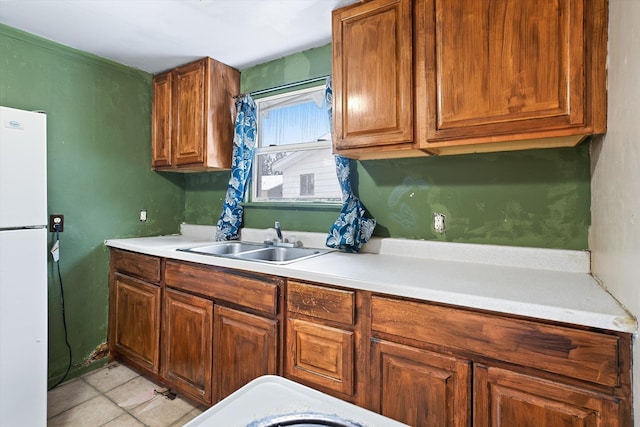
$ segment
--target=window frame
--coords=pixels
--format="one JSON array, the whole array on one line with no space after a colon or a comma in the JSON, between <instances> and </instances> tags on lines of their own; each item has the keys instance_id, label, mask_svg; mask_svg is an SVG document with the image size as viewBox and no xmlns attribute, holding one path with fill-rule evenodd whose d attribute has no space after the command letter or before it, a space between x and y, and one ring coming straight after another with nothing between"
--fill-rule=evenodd
<instances>
[{"instance_id":1,"label":"window frame","mask_svg":"<svg viewBox=\"0 0 640 427\"><path fill-rule=\"evenodd\" d=\"M259 205L276 204L283 205L290 204L332 206L341 205L341 192L340 185L338 181L338 198L334 200L310 198L310 200L298 199L271 199L257 196L258 184L258 159L260 155L267 154L285 152L299 152L310 150L333 149L332 140L333 139L263 147L260 146L262 140L261 117L261 103L275 100L281 98L285 98L305 93L325 90L325 83L302 88L290 90L280 93L255 99L257 109L256 113L257 121L257 131L256 144L253 155L251 173L250 191L247 194L248 200L244 201L249 204ZM333 137L331 127L330 129L331 134Z\"/></svg>"}]
</instances>

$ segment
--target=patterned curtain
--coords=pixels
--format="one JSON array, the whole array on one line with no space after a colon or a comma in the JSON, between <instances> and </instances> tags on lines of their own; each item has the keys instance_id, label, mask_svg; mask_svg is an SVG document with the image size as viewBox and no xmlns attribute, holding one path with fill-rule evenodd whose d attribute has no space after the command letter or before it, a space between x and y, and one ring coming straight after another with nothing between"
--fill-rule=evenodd
<instances>
[{"instance_id":1,"label":"patterned curtain","mask_svg":"<svg viewBox=\"0 0 640 427\"><path fill-rule=\"evenodd\" d=\"M256 138L256 106L250 95L245 95L236 100L236 107L237 115L235 124L232 169L222 213L217 224L216 239L217 241L238 239L243 219L243 208L240 204L244 197L251 168Z\"/></svg>"},{"instance_id":2,"label":"patterned curtain","mask_svg":"<svg viewBox=\"0 0 640 427\"><path fill-rule=\"evenodd\" d=\"M331 227L326 242L326 246L343 250L349 252L358 252L361 248L371 237L376 225L376 220L372 218L365 218L365 208L356 195L352 191L350 179L351 175L349 159L339 156L335 156L337 175L341 187L343 204L339 217ZM331 124L332 122L332 84L331 77L328 76L325 93L327 107Z\"/></svg>"}]
</instances>

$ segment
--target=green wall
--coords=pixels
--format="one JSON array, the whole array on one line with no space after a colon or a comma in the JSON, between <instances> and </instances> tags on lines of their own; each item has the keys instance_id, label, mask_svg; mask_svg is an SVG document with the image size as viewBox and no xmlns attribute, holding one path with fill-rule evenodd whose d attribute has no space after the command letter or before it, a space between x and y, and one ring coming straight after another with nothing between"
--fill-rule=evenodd
<instances>
[{"instance_id":1,"label":"green wall","mask_svg":"<svg viewBox=\"0 0 640 427\"><path fill-rule=\"evenodd\" d=\"M151 75L52 43L0 24L0 104L21 109L47 111L48 129L48 212L65 215L65 228L60 237L60 269L63 281L69 339L73 354L71 377L91 368L91 355L96 348L106 341L108 300L108 253L103 241L110 238L177 233L184 214L184 177L178 174L164 175L152 172L150 166L150 135ZM63 336L59 283L54 263L50 260L48 289L49 301L49 384L55 383L65 371L68 359ZM141 208L148 209L149 222L141 223L138 219Z\"/></svg>"},{"instance_id":2,"label":"green wall","mask_svg":"<svg viewBox=\"0 0 640 427\"><path fill-rule=\"evenodd\" d=\"M181 174L151 172L150 163L150 133L151 75L0 25L0 104L16 108L46 110L48 118L48 212L65 214L65 230L61 237L61 270L64 286L69 338L73 351L72 377L96 366L90 359L94 350L106 341L108 300L108 254L104 239L177 233L181 222L214 225L219 218L229 176L228 172ZM355 186L365 206L378 221L375 235L419 239L572 249L586 249L590 214L589 143L573 148L429 158L354 162ZM331 66L331 46L327 45L243 70L241 91L249 92L329 74ZM258 228L270 227L277 218L285 229L325 232L337 216L339 208L249 204L245 211L245 225ZM57 382L67 365L62 328L59 285L54 263L49 262L49 383ZM447 232L441 236L430 232L431 212L436 211L447 214ZM148 209L149 222L138 222L139 209Z\"/></svg>"},{"instance_id":3,"label":"green wall","mask_svg":"<svg viewBox=\"0 0 640 427\"><path fill-rule=\"evenodd\" d=\"M587 250L587 235L590 222L590 189L589 142L574 148L550 149L458 156L353 162L355 174L355 188L370 213L379 222L373 235L416 239L569 249ZM246 93L331 74L331 45L326 45L243 70L241 74L241 92ZM339 208L326 208L248 204L245 210L245 226L259 228L272 227L275 220L279 220L285 229L326 232L337 216ZM187 175L185 185L185 219L188 223L215 224L219 216L229 174ZM432 212L446 213L448 230L442 235L431 231Z\"/></svg>"}]
</instances>

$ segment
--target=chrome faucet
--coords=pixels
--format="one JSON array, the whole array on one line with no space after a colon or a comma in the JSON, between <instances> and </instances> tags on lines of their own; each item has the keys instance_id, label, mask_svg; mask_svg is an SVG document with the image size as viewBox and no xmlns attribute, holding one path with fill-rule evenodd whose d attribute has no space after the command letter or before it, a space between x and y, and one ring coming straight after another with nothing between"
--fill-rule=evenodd
<instances>
[{"instance_id":1,"label":"chrome faucet","mask_svg":"<svg viewBox=\"0 0 640 427\"><path fill-rule=\"evenodd\" d=\"M278 242L279 243L283 243L284 241L281 229L281 226L279 221L275 221L275 228L277 236Z\"/></svg>"}]
</instances>

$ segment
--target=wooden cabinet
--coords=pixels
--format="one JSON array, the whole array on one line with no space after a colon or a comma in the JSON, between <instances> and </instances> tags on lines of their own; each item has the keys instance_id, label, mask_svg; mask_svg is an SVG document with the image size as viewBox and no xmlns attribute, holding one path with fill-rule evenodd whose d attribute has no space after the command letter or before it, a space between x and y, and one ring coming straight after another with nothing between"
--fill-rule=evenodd
<instances>
[{"instance_id":1,"label":"wooden cabinet","mask_svg":"<svg viewBox=\"0 0 640 427\"><path fill-rule=\"evenodd\" d=\"M181 391L192 398L209 404L212 403L212 373L213 301L171 289L166 289L164 295L164 310L162 334L162 377Z\"/></svg>"},{"instance_id":2,"label":"wooden cabinet","mask_svg":"<svg viewBox=\"0 0 640 427\"><path fill-rule=\"evenodd\" d=\"M222 306L216 305L214 311L214 387L215 393L214 402L218 402L252 380L262 375L270 374L274 375L278 373L278 355L279 339L278 321Z\"/></svg>"},{"instance_id":3,"label":"wooden cabinet","mask_svg":"<svg viewBox=\"0 0 640 427\"><path fill-rule=\"evenodd\" d=\"M171 134L172 130L171 126L172 122L171 118L172 106L172 90L173 72L167 72L153 77L152 88L153 101L152 110L152 166L154 169L158 168L171 167L172 163L172 159Z\"/></svg>"},{"instance_id":4,"label":"wooden cabinet","mask_svg":"<svg viewBox=\"0 0 640 427\"><path fill-rule=\"evenodd\" d=\"M365 360L359 341L360 334L356 314L356 295L355 291L343 290L290 280L287 285L287 335L285 369L285 377L304 383L341 398L352 401L356 400L357 363Z\"/></svg>"},{"instance_id":5,"label":"wooden cabinet","mask_svg":"<svg viewBox=\"0 0 640 427\"><path fill-rule=\"evenodd\" d=\"M111 356L147 373L189 398L210 406L261 375L282 375L283 318L284 282L281 278L159 258L112 248L110 274L109 346Z\"/></svg>"},{"instance_id":6,"label":"wooden cabinet","mask_svg":"<svg viewBox=\"0 0 640 427\"><path fill-rule=\"evenodd\" d=\"M631 426L629 394L630 384L629 370L630 350L629 337L568 327L444 306L373 296L371 312L372 343L371 347L372 409L414 426L456 426L471 425L484 427L495 426Z\"/></svg>"},{"instance_id":7,"label":"wooden cabinet","mask_svg":"<svg viewBox=\"0 0 640 427\"><path fill-rule=\"evenodd\" d=\"M344 156L363 159L385 157L413 156L422 153L445 154L542 148L577 145L586 135L606 132L606 61L608 13L606 0L526 0L515 2L492 0L376 0L345 7L333 12L333 50L335 151ZM396 123L413 123L413 132L398 140L378 130L394 133ZM412 115L413 122L401 120L400 112ZM412 69L409 75L404 74L407 61ZM403 95L409 87L412 96ZM366 120L359 117L361 113L368 115Z\"/></svg>"},{"instance_id":8,"label":"wooden cabinet","mask_svg":"<svg viewBox=\"0 0 640 427\"><path fill-rule=\"evenodd\" d=\"M412 426L423 425L445 427L466 427L470 425L471 403L471 365L469 361L383 340L373 339L371 346L371 409L386 416ZM503 424L516 426L520 424Z\"/></svg>"},{"instance_id":9,"label":"wooden cabinet","mask_svg":"<svg viewBox=\"0 0 640 427\"><path fill-rule=\"evenodd\" d=\"M165 266L165 279L166 289L164 299L162 370L163 378L178 390L202 402L209 404L216 403L255 378L268 374L275 375L281 373L280 352L282 318L280 313L282 278L257 274L237 272L209 266L167 260Z\"/></svg>"},{"instance_id":10,"label":"wooden cabinet","mask_svg":"<svg viewBox=\"0 0 640 427\"><path fill-rule=\"evenodd\" d=\"M340 153L369 148L379 149L386 153L393 150L411 151L414 146L413 111L412 0L375 0L333 12L333 50L334 138L335 150ZM420 156L423 152L415 151Z\"/></svg>"},{"instance_id":11,"label":"wooden cabinet","mask_svg":"<svg viewBox=\"0 0 640 427\"><path fill-rule=\"evenodd\" d=\"M631 427L631 335L377 294L304 281L284 278L144 255L115 249L111 250L109 344L111 356L148 373L188 397L208 405L218 402L256 377L266 374L281 375L413 426L426 427L570 426L575 427Z\"/></svg>"},{"instance_id":12,"label":"wooden cabinet","mask_svg":"<svg viewBox=\"0 0 640 427\"><path fill-rule=\"evenodd\" d=\"M535 425L577 427L597 427L631 425L625 423L620 411L621 407L618 399L585 389L525 375L508 370L477 364L474 370L474 427L524 426Z\"/></svg>"},{"instance_id":13,"label":"wooden cabinet","mask_svg":"<svg viewBox=\"0 0 640 427\"><path fill-rule=\"evenodd\" d=\"M233 131L235 116L234 96L239 94L239 71L210 58L204 58L154 77L153 84L152 133L152 167L157 170L184 171L200 171L226 169L231 168L231 158L233 147Z\"/></svg>"},{"instance_id":14,"label":"wooden cabinet","mask_svg":"<svg viewBox=\"0 0 640 427\"><path fill-rule=\"evenodd\" d=\"M160 262L159 258L117 250L112 251L109 321L109 349L111 354L131 362L138 368L152 374L158 374L160 351L160 318L161 290L159 285L160 275Z\"/></svg>"},{"instance_id":15,"label":"wooden cabinet","mask_svg":"<svg viewBox=\"0 0 640 427\"><path fill-rule=\"evenodd\" d=\"M524 0L516 2L493 0L426 0L416 2L416 23L421 32L416 39L417 62L425 68L416 72L417 88L417 122L425 125L418 130L418 139L426 142L424 149L439 154L454 154L460 152L576 145L586 135L606 132L606 86L607 2L603 0Z\"/></svg>"}]
</instances>

